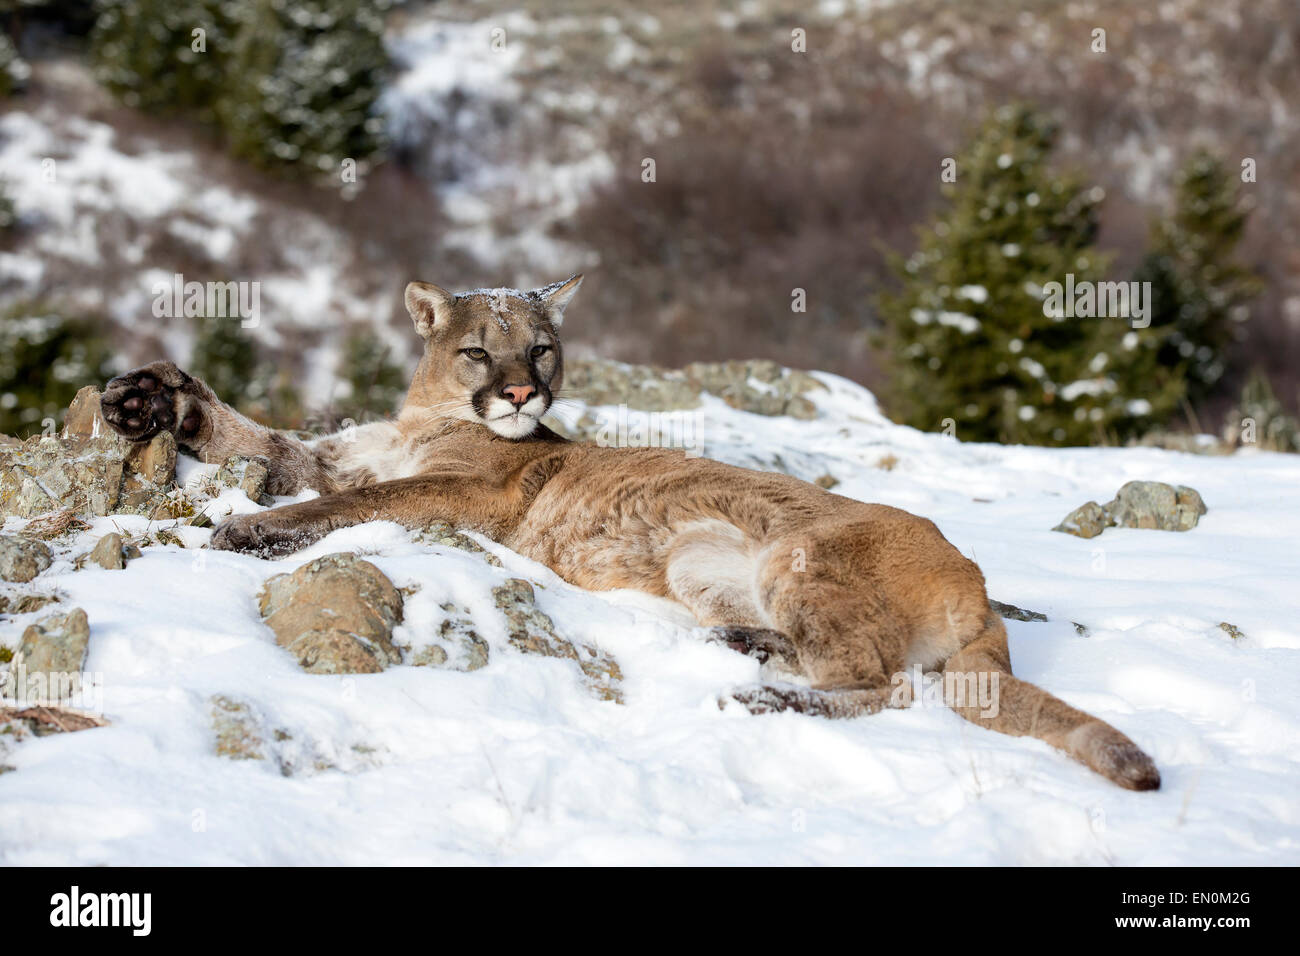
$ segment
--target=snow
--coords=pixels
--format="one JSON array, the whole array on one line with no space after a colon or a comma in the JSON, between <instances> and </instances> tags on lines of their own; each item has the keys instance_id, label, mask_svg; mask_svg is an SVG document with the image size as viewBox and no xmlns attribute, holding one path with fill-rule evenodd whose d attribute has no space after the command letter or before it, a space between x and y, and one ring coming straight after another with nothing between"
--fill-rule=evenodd
<instances>
[{"instance_id":1,"label":"snow","mask_svg":"<svg viewBox=\"0 0 1300 956\"><path fill-rule=\"evenodd\" d=\"M1099 396L1115 390L1116 386L1111 379L1093 379L1079 380L1067 384L1058 391L1063 400L1070 402L1083 395Z\"/></svg>"},{"instance_id":2,"label":"snow","mask_svg":"<svg viewBox=\"0 0 1300 956\"><path fill-rule=\"evenodd\" d=\"M1295 864L1300 858L1300 699L1293 691L1300 664L1300 458L1258 452L1211 458L1149 449L1045 449L969 444L887 423L865 390L823 375L816 421L758 418L709 399L695 414L708 455L739 464L840 479L835 493L904 507L932 518L959 549L982 564L993 598L1048 614L1049 623L1007 622L1016 672L1119 727L1153 754L1165 781L1159 793L1124 792L1038 741L994 735L930 706L838 723L792 714L757 717L715 701L727 688L760 679L755 661L702 640L677 607L636 593L585 593L489 541L503 569L462 551L417 543L401 528L382 521L336 532L307 551L280 561L169 546L150 548L123 571L74 570L65 557L36 582L88 611L92 631L88 670L101 675L107 728L23 741L3 756L17 770L0 775L0 860L7 864L641 863L660 864ZM401 586L418 585L396 637L421 644L449 601L473 611L492 650L489 666L471 674L403 665L377 675L333 677L304 674L259 621L254 598L264 579L325 553L357 550ZM626 705L594 700L570 663L513 652L492 612L490 588L512 575L529 578L560 632L611 652L623 669ZM1210 510L1190 533L1112 529L1089 541L1048 530L1084 500L1105 501L1134 477L1188 484L1201 492ZM238 699L291 736L275 761L232 761L214 756L208 699L218 693ZM108 517L80 536L76 554L109 529L143 530L144 518ZM0 638L11 649L35 614L6 620ZM216 508L257 509L237 492L227 492ZM185 527L187 543L199 546L210 532ZM207 469L187 461L183 476L192 481ZM1218 624L1231 623L1245 635L1233 640ZM891 471L875 467L886 454L898 459ZM590 409L604 421L618 409Z\"/></svg>"},{"instance_id":3,"label":"snow","mask_svg":"<svg viewBox=\"0 0 1300 956\"><path fill-rule=\"evenodd\" d=\"M966 334L972 334L981 328L981 322L972 316L962 313L945 310L931 311L915 308L910 311L910 316L918 325L927 325L933 320L942 326L953 327Z\"/></svg>"},{"instance_id":4,"label":"snow","mask_svg":"<svg viewBox=\"0 0 1300 956\"><path fill-rule=\"evenodd\" d=\"M611 106L607 93L588 83L566 83L558 90L539 85L536 77L563 48L541 40L541 36L594 25L613 37L610 58L632 62L638 58L634 41L623 35L617 18L586 20L549 19L543 25L520 13L466 21L449 20L440 8L413 12L390 31L386 41L396 72L377 103L395 143L426 161L449 225L439 240L444 248L465 252L482 265L543 275L557 262L572 262L589 256L586 250L550 235L553 224L571 217L593 188L613 178L613 162L602 140L585 123L565 125L557 137L555 116L599 116ZM501 116L509 115L513 122L503 126Z\"/></svg>"}]
</instances>

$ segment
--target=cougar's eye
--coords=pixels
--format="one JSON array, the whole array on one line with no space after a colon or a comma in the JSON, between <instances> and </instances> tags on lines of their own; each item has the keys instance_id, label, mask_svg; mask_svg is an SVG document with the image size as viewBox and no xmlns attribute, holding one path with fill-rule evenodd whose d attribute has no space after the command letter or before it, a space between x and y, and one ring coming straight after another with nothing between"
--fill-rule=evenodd
<instances>
[{"instance_id":1,"label":"cougar's eye","mask_svg":"<svg viewBox=\"0 0 1300 956\"><path fill-rule=\"evenodd\" d=\"M533 358L539 358L550 350L550 345L537 345L532 348L530 353Z\"/></svg>"},{"instance_id":2,"label":"cougar's eye","mask_svg":"<svg viewBox=\"0 0 1300 956\"><path fill-rule=\"evenodd\" d=\"M487 358L487 351L481 348L467 348L460 351L474 361L481 361Z\"/></svg>"}]
</instances>

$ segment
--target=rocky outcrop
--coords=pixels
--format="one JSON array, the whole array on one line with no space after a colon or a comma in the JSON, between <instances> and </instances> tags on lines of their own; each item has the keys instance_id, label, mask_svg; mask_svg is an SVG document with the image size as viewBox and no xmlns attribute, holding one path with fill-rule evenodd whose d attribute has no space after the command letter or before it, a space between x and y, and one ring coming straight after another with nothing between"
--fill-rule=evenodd
<instances>
[{"instance_id":1,"label":"rocky outcrop","mask_svg":"<svg viewBox=\"0 0 1300 956\"><path fill-rule=\"evenodd\" d=\"M990 608L1002 618L1025 622L1046 622L1048 619L1046 615L1040 612L1025 609L1009 604L989 599Z\"/></svg>"},{"instance_id":2,"label":"rocky outcrop","mask_svg":"<svg viewBox=\"0 0 1300 956\"><path fill-rule=\"evenodd\" d=\"M435 641L412 651L408 661L415 666L427 666L469 672L486 666L489 660L489 645L478 633L477 628L468 610L448 602L439 606L447 616L441 623Z\"/></svg>"},{"instance_id":3,"label":"rocky outcrop","mask_svg":"<svg viewBox=\"0 0 1300 956\"><path fill-rule=\"evenodd\" d=\"M335 741L320 741L286 727L274 725L253 701L226 694L216 694L208 700L214 751L218 757L234 761L263 762L286 777L334 769L348 771L367 769L379 765L378 752L374 748L360 742L341 746Z\"/></svg>"},{"instance_id":4,"label":"rocky outcrop","mask_svg":"<svg viewBox=\"0 0 1300 956\"><path fill-rule=\"evenodd\" d=\"M1069 514L1054 530L1086 538L1096 537L1109 527L1121 527L1175 531L1187 531L1196 526L1207 509L1199 493L1192 488L1149 481L1130 481L1120 488L1115 499L1103 506L1091 501Z\"/></svg>"},{"instance_id":5,"label":"rocky outcrop","mask_svg":"<svg viewBox=\"0 0 1300 956\"><path fill-rule=\"evenodd\" d=\"M525 653L572 660L580 666L588 690L599 699L619 702L623 700L621 688L622 674L618 664L612 657L589 645L559 636L550 617L535 606L535 594L529 582L513 577L492 590L495 605L506 617L509 644Z\"/></svg>"},{"instance_id":6,"label":"rocky outcrop","mask_svg":"<svg viewBox=\"0 0 1300 956\"><path fill-rule=\"evenodd\" d=\"M1063 519L1061 523L1052 530L1067 533L1083 538L1091 538L1100 534L1108 527L1112 526L1113 522L1105 509L1094 501L1089 501L1073 511Z\"/></svg>"},{"instance_id":7,"label":"rocky outcrop","mask_svg":"<svg viewBox=\"0 0 1300 956\"><path fill-rule=\"evenodd\" d=\"M215 739L215 751L218 756L233 760L264 760L267 756L267 743L264 737L261 721L247 702L225 695L214 695L209 701L212 727Z\"/></svg>"},{"instance_id":8,"label":"rocky outcrop","mask_svg":"<svg viewBox=\"0 0 1300 956\"><path fill-rule=\"evenodd\" d=\"M446 522L435 522L415 532L413 540L426 544L455 548L470 553L481 555L488 564L498 568L502 566L499 559L462 531Z\"/></svg>"},{"instance_id":9,"label":"rocky outcrop","mask_svg":"<svg viewBox=\"0 0 1300 956\"><path fill-rule=\"evenodd\" d=\"M1186 486L1171 486L1160 482L1132 481L1125 484L1119 491L1116 498L1105 507L1116 525L1122 527L1177 531L1186 531L1198 525L1200 516L1208 512L1199 492Z\"/></svg>"},{"instance_id":10,"label":"rocky outcrop","mask_svg":"<svg viewBox=\"0 0 1300 956\"><path fill-rule=\"evenodd\" d=\"M238 487L251 501L267 507L274 503L271 495L267 493L267 483L269 476L269 460L262 456L245 457L233 456L223 463L214 476L217 486L231 488Z\"/></svg>"},{"instance_id":11,"label":"rocky outcrop","mask_svg":"<svg viewBox=\"0 0 1300 956\"><path fill-rule=\"evenodd\" d=\"M102 536L87 557L89 562L108 570L120 570L126 567L126 548L121 535L115 532Z\"/></svg>"},{"instance_id":12,"label":"rocky outcrop","mask_svg":"<svg viewBox=\"0 0 1300 956\"><path fill-rule=\"evenodd\" d=\"M294 654L304 671L321 674L375 673L401 662L401 655L391 641L393 628L402 621L403 597L386 576L374 565L351 554L339 553L318 558L290 573L273 576L265 584L258 597L259 611L280 645Z\"/></svg>"},{"instance_id":13,"label":"rocky outcrop","mask_svg":"<svg viewBox=\"0 0 1300 956\"><path fill-rule=\"evenodd\" d=\"M77 393L65 418L65 428L59 436L35 436L24 442L0 444L0 517L14 516L28 518L61 509L80 514L106 515L112 513L149 514L173 487L177 448L171 434L161 433L148 442L135 446L113 433L99 414L99 391L90 385Z\"/></svg>"},{"instance_id":14,"label":"rocky outcrop","mask_svg":"<svg viewBox=\"0 0 1300 956\"><path fill-rule=\"evenodd\" d=\"M589 405L624 405L640 411L666 411L697 408L704 392L718 397L734 408L762 415L813 419L817 409L806 393L825 389L824 385L809 373L786 368L774 362L762 360L691 364L675 370L597 360L574 359L565 363L565 391Z\"/></svg>"},{"instance_id":15,"label":"rocky outcrop","mask_svg":"<svg viewBox=\"0 0 1300 956\"><path fill-rule=\"evenodd\" d=\"M23 633L18 651L14 655L3 691L5 697L20 697L30 703L45 701L56 703L78 693L88 647L90 632L86 613L81 608L75 608L64 614L50 615L29 626Z\"/></svg>"},{"instance_id":16,"label":"rocky outcrop","mask_svg":"<svg viewBox=\"0 0 1300 956\"><path fill-rule=\"evenodd\" d=\"M31 581L50 566L52 559L52 553L48 545L41 541L22 536L0 535L0 577L9 582L24 583Z\"/></svg>"}]
</instances>

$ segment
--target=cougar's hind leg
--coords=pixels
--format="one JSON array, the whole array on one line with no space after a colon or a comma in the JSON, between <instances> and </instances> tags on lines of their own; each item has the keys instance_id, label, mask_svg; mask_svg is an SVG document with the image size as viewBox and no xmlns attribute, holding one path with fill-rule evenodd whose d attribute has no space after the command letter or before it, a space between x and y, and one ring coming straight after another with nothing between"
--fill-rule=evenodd
<instances>
[{"instance_id":1,"label":"cougar's hind leg","mask_svg":"<svg viewBox=\"0 0 1300 956\"><path fill-rule=\"evenodd\" d=\"M911 683L893 681L893 674L902 670L902 629L871 594L789 568L783 557L769 562L760 579L761 614L789 638L797 653L802 673L812 680L813 687L790 685L760 685L734 689L720 704L731 698L757 714L788 710L827 718L850 718L911 705Z\"/></svg>"},{"instance_id":2,"label":"cougar's hind leg","mask_svg":"<svg viewBox=\"0 0 1300 956\"><path fill-rule=\"evenodd\" d=\"M772 663L786 670L798 672L800 667L796 648L787 636L769 628L727 625L709 627L706 638L709 642L724 644L733 650L755 658L761 664Z\"/></svg>"},{"instance_id":3,"label":"cougar's hind leg","mask_svg":"<svg viewBox=\"0 0 1300 956\"><path fill-rule=\"evenodd\" d=\"M797 654L788 637L768 625L756 602L756 564L750 543L735 527L720 521L706 521L690 526L676 536L670 546L666 574L670 594L690 611L701 625L708 629L706 641L724 644L765 664L770 661L787 670L799 670Z\"/></svg>"}]
</instances>

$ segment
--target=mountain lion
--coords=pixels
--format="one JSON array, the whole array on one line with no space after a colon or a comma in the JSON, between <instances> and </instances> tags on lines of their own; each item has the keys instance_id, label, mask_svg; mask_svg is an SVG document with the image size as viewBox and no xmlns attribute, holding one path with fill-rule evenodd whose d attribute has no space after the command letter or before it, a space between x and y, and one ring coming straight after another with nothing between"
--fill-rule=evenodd
<instances>
[{"instance_id":1,"label":"mountain lion","mask_svg":"<svg viewBox=\"0 0 1300 956\"><path fill-rule=\"evenodd\" d=\"M1127 789L1157 789L1160 778L1153 761L1123 733L1012 675L1005 626L989 606L982 574L928 520L894 508L844 498L789 476L757 472L665 449L604 447L568 442L540 423L564 377L559 334L565 309L583 278L579 275L531 292L501 289L452 294L432 284L411 282L405 304L426 345L398 417L309 441L259 426L220 401L207 385L168 362L156 362L109 381L101 401L105 419L126 438L143 442L164 428L203 462L224 462L230 455L265 456L270 468L268 492L284 495L315 488L320 498L226 519L215 531L211 547L268 556L293 553L338 528L379 519L417 528L439 520L474 529L552 569L571 584L588 589L632 588L680 602L718 639L761 658L777 657L804 674L812 685L771 684L733 690L729 696L757 713L785 709L843 718L910 703L897 678L909 668L936 669L959 681L993 679L997 701L948 700L966 720L1007 734L1037 736Z\"/></svg>"}]
</instances>

